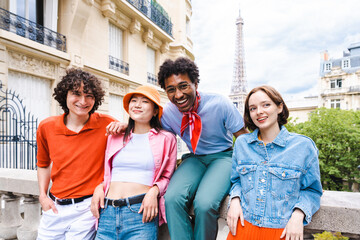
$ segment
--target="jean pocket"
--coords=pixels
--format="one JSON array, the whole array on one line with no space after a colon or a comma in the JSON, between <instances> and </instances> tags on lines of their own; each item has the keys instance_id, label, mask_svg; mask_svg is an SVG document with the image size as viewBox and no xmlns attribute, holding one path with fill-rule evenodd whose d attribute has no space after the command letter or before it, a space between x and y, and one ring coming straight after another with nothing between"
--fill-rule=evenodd
<instances>
[{"instance_id":1,"label":"jean pocket","mask_svg":"<svg viewBox=\"0 0 360 240\"><path fill-rule=\"evenodd\" d=\"M270 182L271 180L271 193L273 197L279 200L285 199L289 198L295 194L300 191L300 185L299 180L301 173L301 172L296 170L283 168L281 167L270 167L269 172L271 175Z\"/></svg>"},{"instance_id":2,"label":"jean pocket","mask_svg":"<svg viewBox=\"0 0 360 240\"><path fill-rule=\"evenodd\" d=\"M99 208L99 215L101 215L105 210L105 208Z\"/></svg>"},{"instance_id":3,"label":"jean pocket","mask_svg":"<svg viewBox=\"0 0 360 240\"><path fill-rule=\"evenodd\" d=\"M43 216L44 214L49 215L50 214L51 215L55 214L52 209L52 208L49 209L45 211L43 209L42 212Z\"/></svg>"},{"instance_id":4,"label":"jean pocket","mask_svg":"<svg viewBox=\"0 0 360 240\"><path fill-rule=\"evenodd\" d=\"M240 165L236 167L236 171L238 172L240 178L241 188L242 193L245 194L254 188L255 177L255 173L257 166L258 165Z\"/></svg>"},{"instance_id":5,"label":"jean pocket","mask_svg":"<svg viewBox=\"0 0 360 240\"><path fill-rule=\"evenodd\" d=\"M134 213L138 213L140 209L142 203L138 203L136 204L128 205L129 210Z\"/></svg>"}]
</instances>

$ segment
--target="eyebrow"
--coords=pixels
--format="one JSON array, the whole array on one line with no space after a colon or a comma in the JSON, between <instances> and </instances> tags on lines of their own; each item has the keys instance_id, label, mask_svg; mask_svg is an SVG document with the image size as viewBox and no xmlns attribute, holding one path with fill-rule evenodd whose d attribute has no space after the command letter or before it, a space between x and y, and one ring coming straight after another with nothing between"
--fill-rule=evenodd
<instances>
[{"instance_id":1,"label":"eyebrow","mask_svg":"<svg viewBox=\"0 0 360 240\"><path fill-rule=\"evenodd\" d=\"M187 81L183 81L181 82L176 86L183 84L188 84L188 82ZM174 85L170 85L165 88L174 87L176 87Z\"/></svg>"}]
</instances>

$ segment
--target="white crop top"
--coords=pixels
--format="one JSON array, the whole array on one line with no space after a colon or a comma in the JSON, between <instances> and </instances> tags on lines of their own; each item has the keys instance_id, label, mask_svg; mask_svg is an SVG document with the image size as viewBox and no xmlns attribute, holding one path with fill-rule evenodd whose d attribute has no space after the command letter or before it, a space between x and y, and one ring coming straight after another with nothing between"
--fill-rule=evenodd
<instances>
[{"instance_id":1,"label":"white crop top","mask_svg":"<svg viewBox=\"0 0 360 240\"><path fill-rule=\"evenodd\" d=\"M111 181L130 182L134 183L138 183L149 186L152 186L154 175L155 165L153 155L150 146L149 138L148 133L144 134L133 134L131 139L124 148L123 148L113 157L112 166L112 174Z\"/></svg>"}]
</instances>

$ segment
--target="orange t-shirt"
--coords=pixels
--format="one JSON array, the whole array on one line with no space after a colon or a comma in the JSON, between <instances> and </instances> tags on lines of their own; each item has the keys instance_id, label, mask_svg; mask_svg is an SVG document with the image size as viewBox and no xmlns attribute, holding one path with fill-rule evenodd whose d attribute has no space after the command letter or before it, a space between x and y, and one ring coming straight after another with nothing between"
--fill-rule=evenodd
<instances>
[{"instance_id":1,"label":"orange t-shirt","mask_svg":"<svg viewBox=\"0 0 360 240\"><path fill-rule=\"evenodd\" d=\"M92 194L96 186L103 181L104 160L107 138L105 135L107 125L115 119L107 115L96 113L92 113L88 121L79 133L74 132L68 129L64 123L64 118L65 114L58 116L49 117L40 123L37 131L37 167L48 167L52 162L51 177L52 182L51 193L57 197L62 199L71 198L76 198Z\"/></svg>"}]
</instances>

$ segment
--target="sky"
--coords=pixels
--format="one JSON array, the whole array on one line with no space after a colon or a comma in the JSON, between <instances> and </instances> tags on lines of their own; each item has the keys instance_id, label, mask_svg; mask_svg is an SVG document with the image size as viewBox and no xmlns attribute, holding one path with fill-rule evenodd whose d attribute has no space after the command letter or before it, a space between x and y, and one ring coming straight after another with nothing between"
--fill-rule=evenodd
<instances>
[{"instance_id":1,"label":"sky","mask_svg":"<svg viewBox=\"0 0 360 240\"><path fill-rule=\"evenodd\" d=\"M246 78L248 85L248 91L257 86L267 84L274 87L287 99L294 99L317 94L320 64L320 53L327 49L331 58L339 58L351 43L360 42L360 0L304 0L300 1L286 0L228 0L224 1L212 0L192 0L191 36L195 61L199 68L200 74L199 91L217 92L229 96L233 76L235 53L236 20L240 13L244 21L243 31L244 37L244 51L246 66Z\"/></svg>"}]
</instances>

